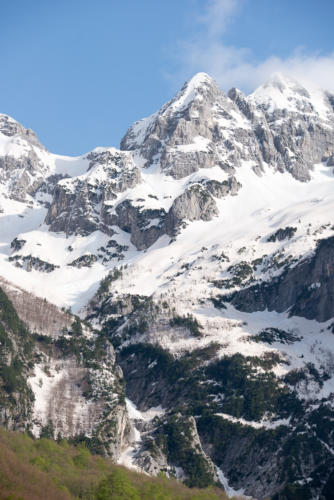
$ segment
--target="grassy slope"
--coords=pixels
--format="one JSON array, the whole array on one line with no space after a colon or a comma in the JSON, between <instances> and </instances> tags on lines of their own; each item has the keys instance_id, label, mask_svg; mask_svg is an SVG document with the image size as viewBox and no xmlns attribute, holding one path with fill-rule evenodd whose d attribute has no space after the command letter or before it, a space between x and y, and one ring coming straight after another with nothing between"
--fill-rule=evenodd
<instances>
[{"instance_id":1,"label":"grassy slope","mask_svg":"<svg viewBox=\"0 0 334 500\"><path fill-rule=\"evenodd\" d=\"M59 443L46 439L34 440L24 434L16 432L10 432L0 429L0 500L15 500L64 500L80 498L84 499L105 500L112 499L123 500L227 500L227 496L218 488L201 490L189 489L176 481L163 478L153 478L130 471L98 456L91 455L85 446L70 446L66 440Z\"/></svg>"}]
</instances>

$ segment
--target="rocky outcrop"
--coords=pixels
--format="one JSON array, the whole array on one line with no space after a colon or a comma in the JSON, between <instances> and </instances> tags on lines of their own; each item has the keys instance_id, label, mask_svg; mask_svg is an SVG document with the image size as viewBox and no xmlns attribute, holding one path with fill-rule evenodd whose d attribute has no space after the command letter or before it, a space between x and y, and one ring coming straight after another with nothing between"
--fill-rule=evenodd
<instances>
[{"instance_id":1,"label":"rocky outcrop","mask_svg":"<svg viewBox=\"0 0 334 500\"><path fill-rule=\"evenodd\" d=\"M25 129L22 125L12 118L7 115L0 114L0 133L8 137L12 137L16 136L23 139L32 145L36 146L41 149L45 150L44 146L40 143L38 139L36 134L30 129Z\"/></svg>"},{"instance_id":2,"label":"rocky outcrop","mask_svg":"<svg viewBox=\"0 0 334 500\"><path fill-rule=\"evenodd\" d=\"M0 183L7 185L7 192L9 197L22 202L26 201L28 195L33 195L36 191L44 182L45 169L34 150L30 149L27 154L17 157L8 155L4 156L0 156Z\"/></svg>"},{"instance_id":3,"label":"rocky outcrop","mask_svg":"<svg viewBox=\"0 0 334 500\"><path fill-rule=\"evenodd\" d=\"M86 159L90 160L88 170L84 175L72 178L63 179L56 185L51 204L45 222L50 226L50 230L57 232L64 231L67 235L74 234L86 235L99 229L112 235L114 231L108 226L113 222L108 215L118 195L127 189L135 187L141 180L139 169L134 165L131 156L127 153L122 153L114 149L98 150L88 154Z\"/></svg>"},{"instance_id":4,"label":"rocky outcrop","mask_svg":"<svg viewBox=\"0 0 334 500\"><path fill-rule=\"evenodd\" d=\"M39 141L35 133L31 129L26 129L20 124L10 117L6 115L0 114L0 133L3 139L3 145L0 155L0 185L5 186L6 195L10 198L22 202L32 201L31 197L43 183L49 172L49 167L40 159L49 154L44 147Z\"/></svg>"},{"instance_id":5,"label":"rocky outcrop","mask_svg":"<svg viewBox=\"0 0 334 500\"><path fill-rule=\"evenodd\" d=\"M205 181L204 185L211 195L218 198L222 198L228 195L236 196L238 192L241 187L241 185L234 176L230 176L228 180L221 182L214 180Z\"/></svg>"},{"instance_id":6,"label":"rocky outcrop","mask_svg":"<svg viewBox=\"0 0 334 500\"><path fill-rule=\"evenodd\" d=\"M298 228L294 227L289 227L289 226L284 228L280 228L274 233L268 237L267 241L270 242L282 241L286 239L291 239L294 235Z\"/></svg>"},{"instance_id":7,"label":"rocky outcrop","mask_svg":"<svg viewBox=\"0 0 334 500\"><path fill-rule=\"evenodd\" d=\"M115 211L116 213L110 217L106 216L106 223L117 225L126 232L131 233L131 241L139 251L147 248L153 244L164 232L164 228L165 210L160 210L144 209L140 206L134 206L128 199L118 205Z\"/></svg>"},{"instance_id":8,"label":"rocky outcrop","mask_svg":"<svg viewBox=\"0 0 334 500\"><path fill-rule=\"evenodd\" d=\"M334 166L334 153L330 155L327 160L327 166Z\"/></svg>"},{"instance_id":9,"label":"rocky outcrop","mask_svg":"<svg viewBox=\"0 0 334 500\"><path fill-rule=\"evenodd\" d=\"M327 93L320 91L309 91L297 82L291 79L276 74L264 85L258 88L248 99L250 103L256 106L257 110L264 114L265 119L261 118L261 125L258 129L257 136L261 145L265 161L281 171L288 171L297 179L301 181L308 181L314 164L321 162L325 153L332 148L334 137L334 114Z\"/></svg>"},{"instance_id":10,"label":"rocky outcrop","mask_svg":"<svg viewBox=\"0 0 334 500\"><path fill-rule=\"evenodd\" d=\"M334 297L333 293L334 285L334 236L328 239L320 240L313 256L305 259L293 267L287 266L281 275L268 282L264 282L244 289L224 298L230 302L238 309L248 312L258 311L267 309L279 312L289 311L291 315L298 315L310 319L315 319L319 321L326 321L334 316Z\"/></svg>"},{"instance_id":11,"label":"rocky outcrop","mask_svg":"<svg viewBox=\"0 0 334 500\"><path fill-rule=\"evenodd\" d=\"M174 236L177 231L180 227L183 221L190 221L199 220L208 221L218 214L218 209L214 200L206 188L198 184L193 184L184 193L175 199L170 210L167 215L166 220L166 230L167 234Z\"/></svg>"},{"instance_id":12,"label":"rocky outcrop","mask_svg":"<svg viewBox=\"0 0 334 500\"><path fill-rule=\"evenodd\" d=\"M218 215L218 209L212 196L219 197L236 194L240 185L233 176L224 182L208 181L202 185L196 183L191 185L179 196L174 200L167 214L164 209L147 209L143 206L128 199L117 204L117 195L123 190L136 184L140 179L138 170L134 169L131 176L128 171L123 174L121 179L117 179L117 185L110 180L93 182L88 172L87 179L65 179L59 182L54 191L54 196L45 221L52 231L63 231L67 234L79 234L86 235L98 229L112 236L113 232L112 226L117 226L126 232L131 234L131 241L139 251L148 248L163 234L174 236L184 221L202 220L207 221ZM115 199L115 206L111 203Z\"/></svg>"}]
</instances>

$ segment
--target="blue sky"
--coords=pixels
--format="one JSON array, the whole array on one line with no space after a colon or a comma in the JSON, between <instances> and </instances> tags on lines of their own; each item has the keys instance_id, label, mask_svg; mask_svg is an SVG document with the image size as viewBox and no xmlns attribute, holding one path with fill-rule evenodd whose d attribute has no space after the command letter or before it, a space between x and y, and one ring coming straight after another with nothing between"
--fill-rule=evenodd
<instances>
[{"instance_id":1,"label":"blue sky","mask_svg":"<svg viewBox=\"0 0 334 500\"><path fill-rule=\"evenodd\" d=\"M133 122L155 111L178 90L185 81L198 71L205 71L214 76L225 91L235 85L248 93L275 71L287 72L300 80L310 79L317 84L334 91L334 39L333 35L334 1L327 0L171 0L167 2L148 0L35 0L31 2L20 0L0 3L0 51L1 55L0 112L8 114L36 132L45 146L53 152L72 155L80 154L99 146L119 146L120 139Z\"/></svg>"}]
</instances>

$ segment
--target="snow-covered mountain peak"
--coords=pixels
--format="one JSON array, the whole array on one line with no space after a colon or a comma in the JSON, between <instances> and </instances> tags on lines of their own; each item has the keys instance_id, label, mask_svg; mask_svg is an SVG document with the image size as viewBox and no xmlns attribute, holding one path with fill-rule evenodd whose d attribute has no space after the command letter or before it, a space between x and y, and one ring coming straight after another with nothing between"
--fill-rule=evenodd
<instances>
[{"instance_id":1,"label":"snow-covered mountain peak","mask_svg":"<svg viewBox=\"0 0 334 500\"><path fill-rule=\"evenodd\" d=\"M286 74L284 74L280 72L274 72L268 79L263 86L266 87L273 87L277 88L282 92L286 89L291 88L298 91L298 89L303 89L303 86L294 78Z\"/></svg>"},{"instance_id":2,"label":"snow-covered mountain peak","mask_svg":"<svg viewBox=\"0 0 334 500\"><path fill-rule=\"evenodd\" d=\"M327 99L326 94L323 90L312 85L302 84L293 78L289 76L280 73L276 73L271 76L267 82L256 89L249 97L249 101L254 103L267 113L271 113L283 110L290 113L308 115L314 115L325 121L333 119L333 113Z\"/></svg>"},{"instance_id":3,"label":"snow-covered mountain peak","mask_svg":"<svg viewBox=\"0 0 334 500\"><path fill-rule=\"evenodd\" d=\"M185 87L186 86L193 89L207 85L217 84L216 83L216 82L211 76L204 72L198 72L185 83Z\"/></svg>"},{"instance_id":4,"label":"snow-covered mountain peak","mask_svg":"<svg viewBox=\"0 0 334 500\"><path fill-rule=\"evenodd\" d=\"M75 158L52 154L27 141L25 129L9 117L0 115L0 287L3 277L27 316L26 296L20 290L27 290L60 306L71 307L91 322L95 332L62 329L75 318L58 313L55 343L46 342L44 326L37 342L43 354L30 381L36 397L33 421L43 427L50 420L63 437L83 432L89 437L111 440L110 428L121 435L116 419L123 416L120 397L112 410L104 395L117 395L121 386L111 347L101 359L104 342L116 345L128 396L138 407L138 412L128 403L128 411L145 438L121 452L150 473L174 466L189 475L188 465L166 452L167 433L175 424L179 437L191 430L190 450L193 464L194 452L203 449L198 463L216 464L239 490L244 485L247 494L260 500L280 491L282 470L299 483L304 477L316 479L313 499L332 468L334 445L331 422L334 418L334 239L333 235L334 189L334 97L277 75L248 97L233 87L226 96L208 75L200 73L187 82L176 96L149 117L132 125L122 142L122 150L102 146ZM37 327L47 307L40 299ZM301 463L302 476L293 464ZM184 407L185 421L178 422ZM120 457L121 443L113 458Z\"/></svg>"},{"instance_id":5,"label":"snow-covered mountain peak","mask_svg":"<svg viewBox=\"0 0 334 500\"><path fill-rule=\"evenodd\" d=\"M11 117L5 114L0 114L0 133L7 137L19 137L23 139L29 143L41 149L45 150L45 148L40 142L35 133L30 129L24 128L21 124Z\"/></svg>"},{"instance_id":6,"label":"snow-covered mountain peak","mask_svg":"<svg viewBox=\"0 0 334 500\"><path fill-rule=\"evenodd\" d=\"M195 101L205 101L214 99L223 92L219 88L215 80L205 73L198 73L186 82L180 91L162 110L162 112L170 111L175 112L180 112Z\"/></svg>"},{"instance_id":7,"label":"snow-covered mountain peak","mask_svg":"<svg viewBox=\"0 0 334 500\"><path fill-rule=\"evenodd\" d=\"M149 144L149 153L150 159L157 154L161 140L165 143L175 139L175 130L180 122L198 120L203 114L208 115L222 98L225 97L215 80L205 73L198 73L184 84L180 91L170 100L161 107L156 113L133 124L124 137L121 142L121 150L135 150L142 149L141 154L147 161L148 157L147 147ZM192 144L193 138L186 133L182 133L182 138L178 137L177 143ZM203 135L199 133L194 135Z\"/></svg>"}]
</instances>

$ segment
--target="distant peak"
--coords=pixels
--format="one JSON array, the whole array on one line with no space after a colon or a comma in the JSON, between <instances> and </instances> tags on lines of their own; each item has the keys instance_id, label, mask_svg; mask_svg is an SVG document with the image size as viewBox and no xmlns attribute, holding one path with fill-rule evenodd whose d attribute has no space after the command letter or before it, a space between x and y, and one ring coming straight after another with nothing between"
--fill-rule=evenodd
<instances>
[{"instance_id":1,"label":"distant peak","mask_svg":"<svg viewBox=\"0 0 334 500\"><path fill-rule=\"evenodd\" d=\"M273 87L281 91L282 93L285 89L290 88L303 88L303 87L297 80L290 76L286 74L284 74L280 72L276 72L272 74L264 85L264 87Z\"/></svg>"},{"instance_id":2,"label":"distant peak","mask_svg":"<svg viewBox=\"0 0 334 500\"><path fill-rule=\"evenodd\" d=\"M271 101L276 103L277 107L291 107L286 100L297 99L309 99L310 95L307 89L295 79L285 74L279 73L278 72L271 75L267 82L257 88L250 97L254 99L257 104Z\"/></svg>"},{"instance_id":3,"label":"distant peak","mask_svg":"<svg viewBox=\"0 0 334 500\"><path fill-rule=\"evenodd\" d=\"M175 111L179 111L184 108L188 106L191 102L198 101L205 99L209 96L214 96L221 92L215 80L207 74L203 72L201 72L194 75L191 79L186 82L178 93L170 102L165 105L162 109L163 110L167 108L171 109Z\"/></svg>"},{"instance_id":4,"label":"distant peak","mask_svg":"<svg viewBox=\"0 0 334 500\"><path fill-rule=\"evenodd\" d=\"M19 123L14 119L8 115L0 113L0 124L3 125L8 123L17 124Z\"/></svg>"},{"instance_id":5,"label":"distant peak","mask_svg":"<svg viewBox=\"0 0 334 500\"><path fill-rule=\"evenodd\" d=\"M25 128L18 122L14 119L8 115L4 114L0 114L0 133L8 137L16 136L17 135L24 139L33 145L37 146L41 149L45 149L43 145L39 141L35 133L30 129Z\"/></svg>"},{"instance_id":6,"label":"distant peak","mask_svg":"<svg viewBox=\"0 0 334 500\"><path fill-rule=\"evenodd\" d=\"M212 83L216 84L215 80L205 72L199 72L187 81L185 85L195 88L204 84L212 84Z\"/></svg>"},{"instance_id":7,"label":"distant peak","mask_svg":"<svg viewBox=\"0 0 334 500\"><path fill-rule=\"evenodd\" d=\"M217 82L213 78L207 74L203 72L198 72L200 73L195 74L192 78L185 82L180 92L183 93L187 92L200 93L202 94L211 89L215 89L215 90L219 89Z\"/></svg>"}]
</instances>

